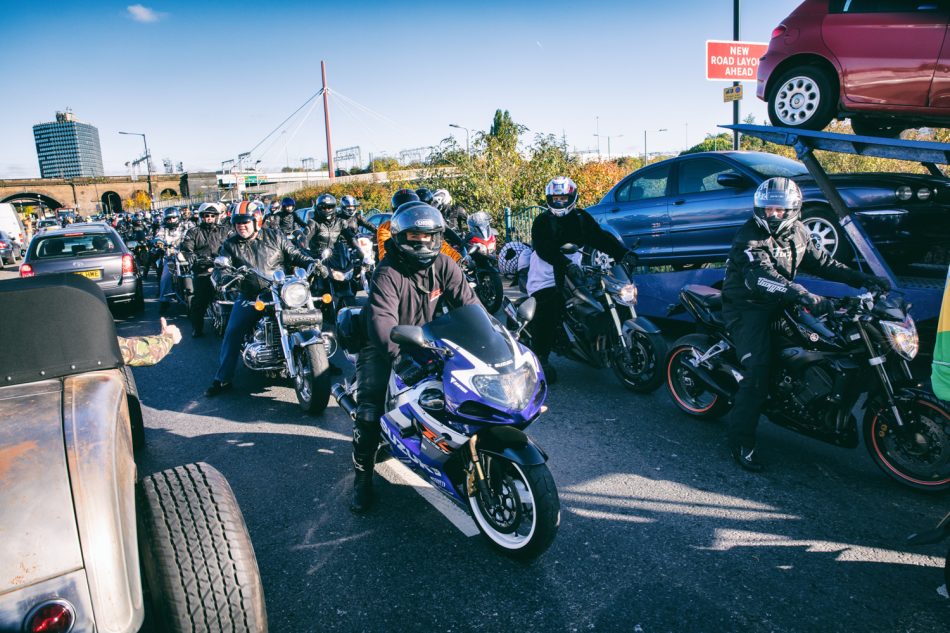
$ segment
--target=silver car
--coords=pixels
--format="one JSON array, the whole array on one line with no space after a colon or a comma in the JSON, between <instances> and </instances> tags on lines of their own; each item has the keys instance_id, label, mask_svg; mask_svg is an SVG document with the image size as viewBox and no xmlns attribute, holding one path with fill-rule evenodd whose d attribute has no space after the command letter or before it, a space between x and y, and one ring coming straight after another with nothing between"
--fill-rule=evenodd
<instances>
[{"instance_id":1,"label":"silver car","mask_svg":"<svg viewBox=\"0 0 950 633\"><path fill-rule=\"evenodd\" d=\"M40 631L128 633L146 626L153 631L267 631L267 617L255 555L235 496L223 476L206 463L188 464L138 479L129 414L133 394L105 297L94 284L74 274L0 281L0 328L10 339L0 352L0 631L35 633ZM46 324L42 338L36 335L36 323Z\"/></svg>"},{"instance_id":2,"label":"silver car","mask_svg":"<svg viewBox=\"0 0 950 633\"><path fill-rule=\"evenodd\" d=\"M21 249L18 243L6 232L0 230L0 270L4 267L5 263L15 264L22 255Z\"/></svg>"},{"instance_id":3,"label":"silver car","mask_svg":"<svg viewBox=\"0 0 950 633\"><path fill-rule=\"evenodd\" d=\"M31 241L20 270L20 277L29 277L60 273L74 273L92 280L102 289L110 304L115 305L123 304L135 312L140 312L144 307L144 296L141 277L133 256L115 230L103 223L81 223L58 229L50 229L36 235Z\"/></svg>"}]
</instances>

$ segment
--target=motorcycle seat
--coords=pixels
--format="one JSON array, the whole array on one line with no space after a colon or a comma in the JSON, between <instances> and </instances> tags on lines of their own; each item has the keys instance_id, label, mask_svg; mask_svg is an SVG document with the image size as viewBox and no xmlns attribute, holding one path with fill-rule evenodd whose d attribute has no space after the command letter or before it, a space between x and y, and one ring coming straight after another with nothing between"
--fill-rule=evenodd
<instances>
[{"instance_id":1,"label":"motorcycle seat","mask_svg":"<svg viewBox=\"0 0 950 633\"><path fill-rule=\"evenodd\" d=\"M696 284L691 284L684 287L682 292L696 302L712 312L720 312L722 309L722 300L721 291L708 286Z\"/></svg>"}]
</instances>

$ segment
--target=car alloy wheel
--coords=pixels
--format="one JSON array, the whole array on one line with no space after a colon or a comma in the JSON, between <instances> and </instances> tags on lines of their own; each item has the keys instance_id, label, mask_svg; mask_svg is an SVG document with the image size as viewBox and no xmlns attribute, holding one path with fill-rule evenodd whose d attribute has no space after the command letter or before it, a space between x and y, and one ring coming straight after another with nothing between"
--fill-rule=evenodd
<instances>
[{"instance_id":1,"label":"car alloy wheel","mask_svg":"<svg viewBox=\"0 0 950 633\"><path fill-rule=\"evenodd\" d=\"M821 104L822 96L820 86L810 77L801 75L792 77L783 83L779 88L775 98L775 113L781 124L791 127L800 127L813 117Z\"/></svg>"},{"instance_id":2,"label":"car alloy wheel","mask_svg":"<svg viewBox=\"0 0 950 633\"><path fill-rule=\"evenodd\" d=\"M834 257L839 247L839 237L837 229L826 219L822 217L812 217L806 219L804 223L810 234L812 240L819 249L825 251L829 256Z\"/></svg>"}]
</instances>

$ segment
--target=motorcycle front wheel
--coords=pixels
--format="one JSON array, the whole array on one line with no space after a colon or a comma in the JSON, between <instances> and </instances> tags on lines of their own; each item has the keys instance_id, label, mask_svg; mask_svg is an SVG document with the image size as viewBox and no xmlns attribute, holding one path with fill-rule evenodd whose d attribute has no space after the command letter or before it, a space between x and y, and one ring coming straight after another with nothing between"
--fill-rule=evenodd
<instances>
[{"instance_id":1,"label":"motorcycle front wheel","mask_svg":"<svg viewBox=\"0 0 950 633\"><path fill-rule=\"evenodd\" d=\"M297 364L298 373L294 381L294 385L299 405L304 412L313 415L317 415L323 412L328 405L331 389L331 379L325 347L321 342L301 348L295 348L293 353Z\"/></svg>"},{"instance_id":2,"label":"motorcycle front wheel","mask_svg":"<svg viewBox=\"0 0 950 633\"><path fill-rule=\"evenodd\" d=\"M523 466L499 457L483 455L481 459L490 493L487 505L476 489L469 497L471 512L480 531L495 549L512 558L524 561L534 560L544 553L552 543L558 530L560 515L559 499L554 481L546 464Z\"/></svg>"},{"instance_id":3,"label":"motorcycle front wheel","mask_svg":"<svg viewBox=\"0 0 950 633\"><path fill-rule=\"evenodd\" d=\"M611 351L609 360L611 368L624 387L631 391L638 393L651 393L664 381L663 366L667 351L667 345L661 334L634 331L631 337L631 348L627 351L620 342L616 341Z\"/></svg>"},{"instance_id":4,"label":"motorcycle front wheel","mask_svg":"<svg viewBox=\"0 0 950 633\"><path fill-rule=\"evenodd\" d=\"M491 314L495 314L501 307L504 295L503 282L500 274L497 270L485 269L477 271L476 276L476 286L475 290L479 299L486 309Z\"/></svg>"},{"instance_id":5,"label":"motorcycle front wheel","mask_svg":"<svg viewBox=\"0 0 950 633\"><path fill-rule=\"evenodd\" d=\"M873 460L888 476L905 485L919 490L938 492L950 489L950 413L944 404L928 394L918 393L910 403L899 408L904 424L901 428L895 424L893 414L886 403L880 401L868 408L864 420L864 435L865 445Z\"/></svg>"}]
</instances>

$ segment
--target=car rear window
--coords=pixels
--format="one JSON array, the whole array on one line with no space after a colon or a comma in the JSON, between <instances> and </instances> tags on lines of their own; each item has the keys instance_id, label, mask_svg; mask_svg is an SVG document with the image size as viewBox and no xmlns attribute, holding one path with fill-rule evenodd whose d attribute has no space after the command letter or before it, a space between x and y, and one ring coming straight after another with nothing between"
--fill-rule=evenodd
<instances>
[{"instance_id":1,"label":"car rear window","mask_svg":"<svg viewBox=\"0 0 950 633\"><path fill-rule=\"evenodd\" d=\"M122 251L114 237L104 233L82 233L80 234L70 234L36 238L35 243L31 246L33 259L50 259L116 253Z\"/></svg>"},{"instance_id":2,"label":"car rear window","mask_svg":"<svg viewBox=\"0 0 950 633\"><path fill-rule=\"evenodd\" d=\"M908 0L831 0L829 8L831 13L897 13L920 12L933 12L938 9L937 2L908 2Z\"/></svg>"}]
</instances>

